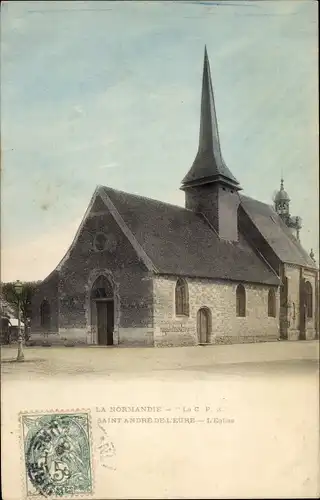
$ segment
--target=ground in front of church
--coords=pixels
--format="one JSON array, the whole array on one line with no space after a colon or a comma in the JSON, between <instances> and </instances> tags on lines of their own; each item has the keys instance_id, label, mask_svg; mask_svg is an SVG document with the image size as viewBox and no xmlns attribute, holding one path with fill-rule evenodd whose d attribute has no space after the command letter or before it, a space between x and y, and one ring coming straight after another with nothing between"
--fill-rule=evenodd
<instances>
[{"instance_id":1,"label":"ground in front of church","mask_svg":"<svg viewBox=\"0 0 320 500\"><path fill-rule=\"evenodd\" d=\"M18 380L26 377L36 380L40 378L53 375L67 378L81 375L97 377L107 376L113 378L142 377L180 380L189 379L206 379L229 376L235 377L242 376L277 376L288 375L297 376L310 373L317 373L319 354L319 341L311 341L289 342L282 341L269 343L168 348L150 348L82 347L24 347L25 363L15 363L17 345L3 346L1 350L2 375L5 379Z\"/></svg>"},{"instance_id":2,"label":"ground in front of church","mask_svg":"<svg viewBox=\"0 0 320 500\"><path fill-rule=\"evenodd\" d=\"M270 342L272 343L171 348L35 347L25 348L25 363L14 362L17 346L2 347L2 375L1 384L2 426L8 431L2 433L3 445L18 456L17 440L10 439L19 429L18 413L22 412L45 412L89 410L97 447L106 431L116 448L116 457L106 459L109 469L104 468L95 446L95 464L100 478L106 478L107 484L120 484L124 494L116 498L131 498L133 481L135 498L188 498L192 497L241 498L274 498L275 494L280 498L318 498L319 486L319 364L319 342Z\"/></svg>"}]
</instances>

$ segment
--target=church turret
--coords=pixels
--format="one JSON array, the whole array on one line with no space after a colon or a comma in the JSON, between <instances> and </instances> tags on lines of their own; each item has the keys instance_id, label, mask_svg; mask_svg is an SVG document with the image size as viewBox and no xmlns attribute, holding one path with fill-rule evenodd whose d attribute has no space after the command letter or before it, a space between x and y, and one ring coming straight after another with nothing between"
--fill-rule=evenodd
<instances>
[{"instance_id":1,"label":"church turret","mask_svg":"<svg viewBox=\"0 0 320 500\"><path fill-rule=\"evenodd\" d=\"M279 215L285 223L292 231L298 240L300 240L300 231L302 227L301 220L300 216L290 216L290 198L288 194L284 188L284 181L282 177L281 179L280 186L280 190L276 194L274 198L274 206L275 210Z\"/></svg>"},{"instance_id":2,"label":"church turret","mask_svg":"<svg viewBox=\"0 0 320 500\"><path fill-rule=\"evenodd\" d=\"M183 180L181 189L185 191L186 208L203 213L221 238L234 241L238 241L238 208L240 201L238 192L241 188L238 182L226 165L222 156L218 128L210 69L208 55L205 47L202 86L200 128L198 152L191 168Z\"/></svg>"},{"instance_id":3,"label":"church turret","mask_svg":"<svg viewBox=\"0 0 320 500\"><path fill-rule=\"evenodd\" d=\"M290 205L290 199L287 193L284 189L284 181L282 177L281 180L280 185L280 189L276 194L274 200L275 205L275 209L276 211L285 222L290 215L289 207Z\"/></svg>"}]
</instances>

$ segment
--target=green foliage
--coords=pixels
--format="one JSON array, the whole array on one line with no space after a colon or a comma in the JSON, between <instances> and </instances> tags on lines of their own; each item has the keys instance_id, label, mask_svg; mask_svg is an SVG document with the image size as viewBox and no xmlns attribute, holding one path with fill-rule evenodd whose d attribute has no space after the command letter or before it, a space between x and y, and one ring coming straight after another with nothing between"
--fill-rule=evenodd
<instances>
[{"instance_id":1,"label":"green foliage","mask_svg":"<svg viewBox=\"0 0 320 500\"><path fill-rule=\"evenodd\" d=\"M31 282L24 282L22 292L20 295L20 305L21 319L25 325L28 323L31 318L31 303L33 295L36 289L40 282L38 281ZM13 282L6 283L1 283L1 292L2 296L12 307L17 316L18 314L18 309L19 299L14 287L15 283Z\"/></svg>"}]
</instances>

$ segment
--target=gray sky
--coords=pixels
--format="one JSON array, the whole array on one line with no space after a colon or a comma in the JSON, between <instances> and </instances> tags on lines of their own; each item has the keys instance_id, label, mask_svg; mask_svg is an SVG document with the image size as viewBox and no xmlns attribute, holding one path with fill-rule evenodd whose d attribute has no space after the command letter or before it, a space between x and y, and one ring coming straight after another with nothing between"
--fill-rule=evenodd
<instances>
[{"instance_id":1,"label":"gray sky","mask_svg":"<svg viewBox=\"0 0 320 500\"><path fill-rule=\"evenodd\" d=\"M210 2L10 2L2 7L1 101L2 153L2 280L43 279L58 264L71 242L96 186L100 184L180 205L184 204L184 195L179 189L181 181L193 162L198 144L200 97L204 44L208 47L223 154L229 168L242 185L243 193L269 203L280 182L282 171L291 200L291 213L303 218L302 242L308 252L312 246L318 258L318 143L317 2L311 1L234 1Z\"/></svg>"}]
</instances>

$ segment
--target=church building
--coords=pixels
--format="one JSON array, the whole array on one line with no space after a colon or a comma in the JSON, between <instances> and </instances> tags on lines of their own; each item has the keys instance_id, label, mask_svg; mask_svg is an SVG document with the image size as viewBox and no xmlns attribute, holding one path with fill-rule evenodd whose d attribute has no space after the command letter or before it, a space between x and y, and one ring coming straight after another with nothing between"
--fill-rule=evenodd
<instances>
[{"instance_id":1,"label":"church building","mask_svg":"<svg viewBox=\"0 0 320 500\"><path fill-rule=\"evenodd\" d=\"M272 206L243 195L241 185L228 168L222 156L208 56L205 49L202 86L199 147L194 162L182 181L181 188L185 194L185 208L101 186L97 187L69 250L55 270L41 283L34 297L31 341L44 338L51 343L109 345L174 346L288 340L315 339L318 335L318 270L313 257L302 248L299 235L301 219L290 215L290 200L282 182Z\"/></svg>"}]
</instances>

